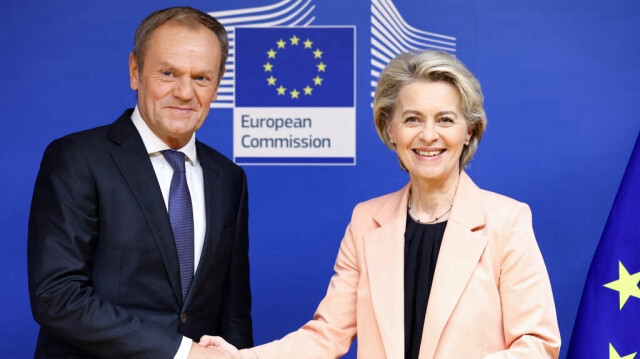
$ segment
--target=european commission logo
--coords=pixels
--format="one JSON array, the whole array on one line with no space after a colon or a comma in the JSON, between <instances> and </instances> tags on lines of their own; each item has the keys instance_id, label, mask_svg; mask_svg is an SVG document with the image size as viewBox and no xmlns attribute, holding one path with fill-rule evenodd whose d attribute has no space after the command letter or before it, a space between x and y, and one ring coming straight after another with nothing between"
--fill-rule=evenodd
<instances>
[{"instance_id":1,"label":"european commission logo","mask_svg":"<svg viewBox=\"0 0 640 359\"><path fill-rule=\"evenodd\" d=\"M237 164L355 164L355 27L240 27L235 29L235 97L234 120L234 159Z\"/></svg>"},{"instance_id":2,"label":"european commission logo","mask_svg":"<svg viewBox=\"0 0 640 359\"><path fill-rule=\"evenodd\" d=\"M353 27L286 27L282 28L236 28L236 107L354 107L354 31Z\"/></svg>"}]
</instances>

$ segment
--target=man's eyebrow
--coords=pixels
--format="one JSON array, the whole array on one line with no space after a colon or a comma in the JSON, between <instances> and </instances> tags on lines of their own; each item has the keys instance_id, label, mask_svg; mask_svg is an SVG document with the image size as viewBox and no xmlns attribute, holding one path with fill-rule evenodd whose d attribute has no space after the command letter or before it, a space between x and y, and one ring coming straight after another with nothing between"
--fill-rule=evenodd
<instances>
[{"instance_id":1,"label":"man's eyebrow","mask_svg":"<svg viewBox=\"0 0 640 359\"><path fill-rule=\"evenodd\" d=\"M214 77L215 77L217 73L217 69L207 69L209 70L197 71L192 74L197 75L208 75ZM177 69L177 67L171 63L165 60L163 60L159 62L159 67L164 68L168 68L173 70Z\"/></svg>"}]
</instances>

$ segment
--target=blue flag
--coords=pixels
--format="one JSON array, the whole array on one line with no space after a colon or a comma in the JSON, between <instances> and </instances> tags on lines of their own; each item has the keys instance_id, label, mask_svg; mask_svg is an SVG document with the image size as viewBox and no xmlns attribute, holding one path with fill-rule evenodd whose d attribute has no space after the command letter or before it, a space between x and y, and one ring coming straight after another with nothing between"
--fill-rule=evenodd
<instances>
[{"instance_id":1,"label":"blue flag","mask_svg":"<svg viewBox=\"0 0 640 359\"><path fill-rule=\"evenodd\" d=\"M640 289L637 285L640 281L640 135L637 140L590 268L585 285L568 352L567 359L607 358L612 359L640 359L640 318Z\"/></svg>"},{"instance_id":2,"label":"blue flag","mask_svg":"<svg viewBox=\"0 0 640 359\"><path fill-rule=\"evenodd\" d=\"M354 27L272 27L266 28L248 27L244 28L238 27L235 32L235 65L236 107L354 107L354 35Z\"/></svg>"}]
</instances>

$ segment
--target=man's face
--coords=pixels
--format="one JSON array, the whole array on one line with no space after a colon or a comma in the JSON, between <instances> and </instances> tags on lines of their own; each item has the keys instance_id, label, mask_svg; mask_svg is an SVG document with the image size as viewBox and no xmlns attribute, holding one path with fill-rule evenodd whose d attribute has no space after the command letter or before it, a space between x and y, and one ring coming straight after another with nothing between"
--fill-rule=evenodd
<instances>
[{"instance_id":1,"label":"man's face","mask_svg":"<svg viewBox=\"0 0 640 359\"><path fill-rule=\"evenodd\" d=\"M217 93L221 55L221 50L218 39L212 31L201 25L193 28L177 23L170 22L159 27L154 31L147 46L142 69L131 54L129 59L131 88L138 91L138 107L142 118L157 136L173 149L181 148L190 140L194 132L200 128L208 114L211 102L216 99Z\"/></svg>"}]
</instances>

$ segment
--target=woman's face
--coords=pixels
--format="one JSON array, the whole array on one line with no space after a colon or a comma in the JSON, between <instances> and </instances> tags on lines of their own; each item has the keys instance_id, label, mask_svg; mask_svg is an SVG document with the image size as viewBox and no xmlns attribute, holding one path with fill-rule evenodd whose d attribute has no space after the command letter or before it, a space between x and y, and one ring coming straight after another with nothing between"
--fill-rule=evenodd
<instances>
[{"instance_id":1,"label":"woman's face","mask_svg":"<svg viewBox=\"0 0 640 359\"><path fill-rule=\"evenodd\" d=\"M398 93L398 98L392 121L387 128L389 136L396 145L396 152L412 178L416 177L437 183L441 183L457 177L460 170L459 161L464 145L471 138L472 130L467 124L462 109L461 98L456 88L447 82L441 81L417 81L403 86Z\"/></svg>"}]
</instances>

